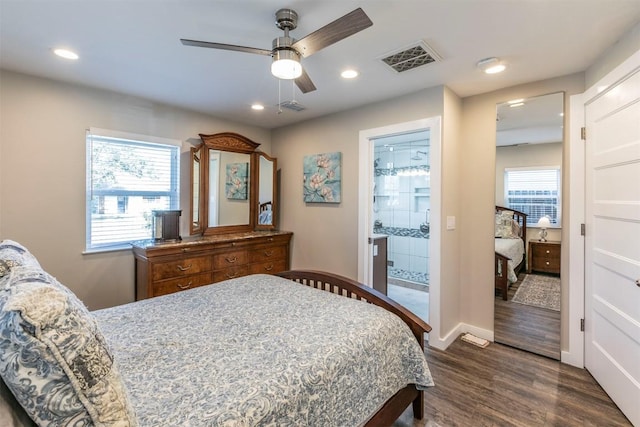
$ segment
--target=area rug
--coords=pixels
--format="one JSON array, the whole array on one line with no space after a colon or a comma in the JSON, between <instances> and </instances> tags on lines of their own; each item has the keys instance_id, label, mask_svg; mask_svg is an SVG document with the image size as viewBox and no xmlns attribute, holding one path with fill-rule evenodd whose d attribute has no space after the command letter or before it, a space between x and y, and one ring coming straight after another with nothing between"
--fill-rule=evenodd
<instances>
[{"instance_id":1,"label":"area rug","mask_svg":"<svg viewBox=\"0 0 640 427\"><path fill-rule=\"evenodd\" d=\"M512 302L558 311L560 311L561 294L560 281L559 277L528 274L525 277L513 297Z\"/></svg>"}]
</instances>

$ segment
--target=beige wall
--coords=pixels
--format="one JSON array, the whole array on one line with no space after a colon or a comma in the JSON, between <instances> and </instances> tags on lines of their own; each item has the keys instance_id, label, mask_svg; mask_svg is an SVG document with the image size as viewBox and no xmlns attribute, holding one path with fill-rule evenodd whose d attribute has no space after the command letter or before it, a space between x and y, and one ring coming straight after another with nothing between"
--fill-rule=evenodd
<instances>
[{"instance_id":1,"label":"beige wall","mask_svg":"<svg viewBox=\"0 0 640 427\"><path fill-rule=\"evenodd\" d=\"M568 97L573 94L582 93L584 89L584 81L583 72L572 75L521 85L463 99L463 116L461 125L462 139L462 156L460 160L462 175L461 197L464 202L465 209L462 218L462 238L460 256L463 261L461 268L461 279L462 287L461 310L464 322L486 330L493 331L494 274L493 270L494 248L493 235L494 221L496 150L495 124L496 104L512 99L542 95L561 91L565 91L565 123L569 123ZM570 150L569 144L565 143L563 149L563 214L566 219L569 213L568 199L570 185L567 172ZM562 270L566 271L568 255L567 248L563 247ZM568 301L563 299L563 328L566 326ZM568 287L569 275L564 273L562 279L563 293ZM569 127L565 125L564 140L568 140ZM567 332L563 329L563 349L566 343Z\"/></svg>"},{"instance_id":2,"label":"beige wall","mask_svg":"<svg viewBox=\"0 0 640 427\"><path fill-rule=\"evenodd\" d=\"M562 166L562 160L563 142L551 143L524 145L501 147L496 147L496 172L495 183L496 205L505 206L504 199L504 172L506 168L528 167L541 166ZM561 228L552 228L548 230L548 240L562 241ZM532 239L538 239L539 235L539 229L534 227L527 227L527 242ZM561 216L564 218L564 211Z\"/></svg>"},{"instance_id":3,"label":"beige wall","mask_svg":"<svg viewBox=\"0 0 640 427\"><path fill-rule=\"evenodd\" d=\"M444 339L462 322L460 299L462 287L460 272L463 262L459 255L462 242L461 220L464 214L465 201L460 198L462 181L462 170L460 166L460 160L463 155L460 124L462 120L462 101L451 89L445 88L444 93L444 113L442 127L442 192L441 223L440 294L440 337ZM456 230L446 230L446 216L454 216L456 220Z\"/></svg>"},{"instance_id":4,"label":"beige wall","mask_svg":"<svg viewBox=\"0 0 640 427\"><path fill-rule=\"evenodd\" d=\"M0 191L0 239L11 239L21 242L35 254L45 269L69 287L92 309L122 304L134 300L134 263L131 251L82 255L85 245L85 131L89 126L183 140L181 165L182 235L188 234L189 173L187 140L199 141L198 133L238 132L262 144L260 148L269 153L271 142L269 130L229 122L177 108L155 103L130 96L42 79L6 71L0 73Z\"/></svg>"}]
</instances>

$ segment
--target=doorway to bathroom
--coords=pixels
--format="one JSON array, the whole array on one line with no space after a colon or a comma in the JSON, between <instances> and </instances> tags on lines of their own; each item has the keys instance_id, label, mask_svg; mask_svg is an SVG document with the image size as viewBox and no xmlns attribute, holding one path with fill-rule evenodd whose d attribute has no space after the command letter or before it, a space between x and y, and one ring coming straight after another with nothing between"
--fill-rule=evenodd
<instances>
[{"instance_id":1,"label":"doorway to bathroom","mask_svg":"<svg viewBox=\"0 0 640 427\"><path fill-rule=\"evenodd\" d=\"M387 292L388 296L405 306L426 321L428 320L429 300L429 248L431 205L430 159L430 129L426 129L408 133L373 138L374 151L373 170L373 197L372 214L374 235L387 235Z\"/></svg>"}]
</instances>

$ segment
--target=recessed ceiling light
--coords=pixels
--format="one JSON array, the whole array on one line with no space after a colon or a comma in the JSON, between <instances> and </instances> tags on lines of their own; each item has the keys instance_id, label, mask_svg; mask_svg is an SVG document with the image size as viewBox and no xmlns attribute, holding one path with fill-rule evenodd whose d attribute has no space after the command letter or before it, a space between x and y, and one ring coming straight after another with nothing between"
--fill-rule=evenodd
<instances>
[{"instance_id":1,"label":"recessed ceiling light","mask_svg":"<svg viewBox=\"0 0 640 427\"><path fill-rule=\"evenodd\" d=\"M524 101L524 99L522 98L518 99L516 99L508 101L506 102L511 105L514 104L523 103Z\"/></svg>"},{"instance_id":2,"label":"recessed ceiling light","mask_svg":"<svg viewBox=\"0 0 640 427\"><path fill-rule=\"evenodd\" d=\"M74 52L67 49L66 49L59 48L54 50L54 53L58 56L67 59L75 60L79 58L79 56Z\"/></svg>"},{"instance_id":3,"label":"recessed ceiling light","mask_svg":"<svg viewBox=\"0 0 640 427\"><path fill-rule=\"evenodd\" d=\"M495 57L486 58L481 60L477 63L477 67L485 73L488 74L494 74L502 72L506 69L506 65L499 60L499 59Z\"/></svg>"},{"instance_id":4,"label":"recessed ceiling light","mask_svg":"<svg viewBox=\"0 0 640 427\"><path fill-rule=\"evenodd\" d=\"M351 79L356 77L360 74L355 70L351 69L346 69L348 70L344 70L341 74L341 77L347 79Z\"/></svg>"},{"instance_id":5,"label":"recessed ceiling light","mask_svg":"<svg viewBox=\"0 0 640 427\"><path fill-rule=\"evenodd\" d=\"M516 103L510 104L510 107L514 108L516 107L520 107L526 104L523 103L525 102L520 102Z\"/></svg>"},{"instance_id":6,"label":"recessed ceiling light","mask_svg":"<svg viewBox=\"0 0 640 427\"><path fill-rule=\"evenodd\" d=\"M255 103L257 104L254 104L250 107L254 110L258 110L256 111L264 110L264 106L261 104Z\"/></svg>"}]
</instances>

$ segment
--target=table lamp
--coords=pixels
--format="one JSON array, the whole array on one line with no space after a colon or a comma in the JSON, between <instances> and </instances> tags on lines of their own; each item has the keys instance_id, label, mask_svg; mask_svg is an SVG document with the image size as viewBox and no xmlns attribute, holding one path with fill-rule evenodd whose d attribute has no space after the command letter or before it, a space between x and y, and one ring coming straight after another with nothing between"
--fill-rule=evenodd
<instances>
[{"instance_id":1,"label":"table lamp","mask_svg":"<svg viewBox=\"0 0 640 427\"><path fill-rule=\"evenodd\" d=\"M548 216L544 216L539 219L539 220L536 226L540 228L539 237L539 241L544 242L546 242L547 232L547 228L551 226L550 220Z\"/></svg>"}]
</instances>

